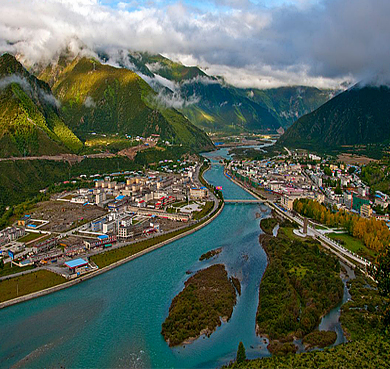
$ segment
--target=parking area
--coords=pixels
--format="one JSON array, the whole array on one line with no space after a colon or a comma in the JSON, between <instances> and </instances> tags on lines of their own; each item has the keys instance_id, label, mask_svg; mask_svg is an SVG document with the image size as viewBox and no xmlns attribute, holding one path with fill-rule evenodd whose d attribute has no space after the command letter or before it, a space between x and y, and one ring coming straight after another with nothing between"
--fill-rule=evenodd
<instances>
[{"instance_id":1,"label":"parking area","mask_svg":"<svg viewBox=\"0 0 390 369\"><path fill-rule=\"evenodd\" d=\"M31 212L31 218L36 219L48 220L50 222L39 229L54 232L63 232L104 215L107 212L101 208L94 205L88 205L76 204L68 202L52 201L46 201L38 204Z\"/></svg>"}]
</instances>

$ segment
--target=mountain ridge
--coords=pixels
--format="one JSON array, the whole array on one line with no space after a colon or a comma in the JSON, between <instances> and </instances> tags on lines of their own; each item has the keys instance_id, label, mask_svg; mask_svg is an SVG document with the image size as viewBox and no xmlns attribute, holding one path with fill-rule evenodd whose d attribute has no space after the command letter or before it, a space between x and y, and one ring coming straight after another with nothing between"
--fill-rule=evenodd
<instances>
[{"instance_id":1,"label":"mountain ridge","mask_svg":"<svg viewBox=\"0 0 390 369\"><path fill-rule=\"evenodd\" d=\"M249 131L268 132L274 132L280 127L286 128L301 116L314 110L340 91L301 86L290 86L263 90L254 88L243 89L227 84L223 79L208 75L199 67L188 67L178 62L174 62L161 55L155 55L147 53L127 52L123 51L112 56L102 52L97 55L106 63L114 63L134 71L144 79L158 92L163 103L170 103L180 105L179 109L196 125L209 132L222 130L233 133Z\"/></svg>"},{"instance_id":2,"label":"mountain ridge","mask_svg":"<svg viewBox=\"0 0 390 369\"><path fill-rule=\"evenodd\" d=\"M59 103L54 97L48 84L38 79L27 71L11 54L6 53L0 56L0 156L48 155L52 154L74 152L82 148L82 143L67 126L59 115Z\"/></svg>"},{"instance_id":3,"label":"mountain ridge","mask_svg":"<svg viewBox=\"0 0 390 369\"><path fill-rule=\"evenodd\" d=\"M297 147L310 149L315 148L324 150L328 149L337 148L348 145L360 145L390 143L390 89L386 86L361 86L358 84L338 95L311 113L304 116L295 122L284 134L279 140L277 144L293 147Z\"/></svg>"},{"instance_id":4,"label":"mountain ridge","mask_svg":"<svg viewBox=\"0 0 390 369\"><path fill-rule=\"evenodd\" d=\"M52 64L40 73L39 77L51 84L54 94L62 102L61 113L72 129L80 135L90 132L107 133L124 133L130 135L148 136L152 134L159 134L161 138L197 151L211 149L214 145L204 132L197 128L179 112L172 108L164 108L154 103L154 98L157 94L143 79L129 69L115 67L102 63L95 59L83 57L77 57L72 60L62 60L60 64Z\"/></svg>"}]
</instances>

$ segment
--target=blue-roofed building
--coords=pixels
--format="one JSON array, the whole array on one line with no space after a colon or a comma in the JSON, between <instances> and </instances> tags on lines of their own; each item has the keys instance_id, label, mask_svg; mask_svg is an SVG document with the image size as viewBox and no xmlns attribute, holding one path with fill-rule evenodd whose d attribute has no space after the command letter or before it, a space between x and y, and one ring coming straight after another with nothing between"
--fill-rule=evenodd
<instances>
[{"instance_id":1,"label":"blue-roofed building","mask_svg":"<svg viewBox=\"0 0 390 369\"><path fill-rule=\"evenodd\" d=\"M74 270L81 267L86 266L88 265L88 261L87 261L83 259L79 258L77 259L71 260L64 263L64 265L68 267L69 269Z\"/></svg>"},{"instance_id":2,"label":"blue-roofed building","mask_svg":"<svg viewBox=\"0 0 390 369\"><path fill-rule=\"evenodd\" d=\"M97 237L99 238L97 239L104 240L109 238L109 236L107 235L101 235Z\"/></svg>"}]
</instances>

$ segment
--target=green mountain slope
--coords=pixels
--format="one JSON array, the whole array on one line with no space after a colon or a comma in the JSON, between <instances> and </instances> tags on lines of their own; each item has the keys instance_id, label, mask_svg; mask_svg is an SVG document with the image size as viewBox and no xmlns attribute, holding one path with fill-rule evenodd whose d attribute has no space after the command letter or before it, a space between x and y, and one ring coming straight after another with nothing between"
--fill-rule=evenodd
<instances>
[{"instance_id":1,"label":"green mountain slope","mask_svg":"<svg viewBox=\"0 0 390 369\"><path fill-rule=\"evenodd\" d=\"M102 64L97 60L84 58L76 58L72 60L66 60L62 58L59 63L48 67L40 74L40 78L51 84L54 94L62 102L61 114L72 129L81 136L87 132L108 133L123 133L131 135L148 136L152 134L159 134L162 138L198 151L212 148L212 143L205 133L193 125L180 113L174 109L160 107L156 100L156 92L141 78L135 73L127 69L114 67Z\"/></svg>"},{"instance_id":2,"label":"green mountain slope","mask_svg":"<svg viewBox=\"0 0 390 369\"><path fill-rule=\"evenodd\" d=\"M336 90L319 89L315 87L299 86L293 86L291 87L282 87L262 90L256 89L249 89L241 90L248 97L259 104L269 109L273 112L279 121L282 127L286 128L292 125L300 117L313 111L325 103L337 94L340 91Z\"/></svg>"},{"instance_id":3,"label":"green mountain slope","mask_svg":"<svg viewBox=\"0 0 390 369\"><path fill-rule=\"evenodd\" d=\"M246 131L276 131L280 126L277 117L266 107L259 104L217 78L209 76L197 67L187 67L178 62L174 62L160 55L153 55L146 53L129 52L125 55L116 56L115 61L120 65L135 71L149 83L157 92L162 105L169 106L175 106L197 126L209 131L241 132ZM107 54L102 53L98 55L105 61L111 60Z\"/></svg>"},{"instance_id":4,"label":"green mountain slope","mask_svg":"<svg viewBox=\"0 0 390 369\"><path fill-rule=\"evenodd\" d=\"M156 55L145 53L129 53L129 59L141 72L144 71L146 75L153 76L153 74L157 74L169 80L177 82L181 82L199 77L211 78L198 67L189 67L177 62L175 62L158 54Z\"/></svg>"},{"instance_id":5,"label":"green mountain slope","mask_svg":"<svg viewBox=\"0 0 390 369\"><path fill-rule=\"evenodd\" d=\"M238 92L236 88L218 83L206 81L195 82L182 84L181 89L181 93L187 98L194 96L198 97L200 101L195 104L183 107L183 111L192 121L208 130L215 131L221 130L226 131L263 131L261 132L276 131L280 126L280 124L275 116L268 108L264 107L242 95Z\"/></svg>"},{"instance_id":6,"label":"green mountain slope","mask_svg":"<svg viewBox=\"0 0 390 369\"><path fill-rule=\"evenodd\" d=\"M59 115L57 103L52 94L49 86L32 75L11 55L3 54L0 58L0 157L31 155L49 155L61 153L75 152L82 147L82 143L64 123Z\"/></svg>"},{"instance_id":7,"label":"green mountain slope","mask_svg":"<svg viewBox=\"0 0 390 369\"><path fill-rule=\"evenodd\" d=\"M159 55L153 55L146 53L129 52L118 56L114 58L119 65L129 68L135 71L149 83L157 91L163 100L174 103L178 100L182 101L180 109L193 123L207 131L223 131L228 132L251 131L275 131L281 126L286 128L303 115L311 112L333 97L339 91L331 90L323 90L312 87L296 86L262 90L258 89L241 89L227 84L220 79L208 75L197 67L188 67ZM111 58L102 52L99 57L107 61Z\"/></svg>"},{"instance_id":8,"label":"green mountain slope","mask_svg":"<svg viewBox=\"0 0 390 369\"><path fill-rule=\"evenodd\" d=\"M378 87L372 87L368 86L364 87L354 86L354 87L340 94L313 112L302 117L290 127L280 139L277 143L287 146L323 150L335 148L339 148L344 145L359 145L385 143L390 143L390 89L384 86Z\"/></svg>"}]
</instances>

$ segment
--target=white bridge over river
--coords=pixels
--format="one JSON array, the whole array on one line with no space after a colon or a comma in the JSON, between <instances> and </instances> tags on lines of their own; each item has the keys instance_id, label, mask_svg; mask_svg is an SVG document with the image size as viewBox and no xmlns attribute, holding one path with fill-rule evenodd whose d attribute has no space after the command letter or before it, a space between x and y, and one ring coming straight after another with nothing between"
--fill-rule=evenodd
<instances>
[{"instance_id":1,"label":"white bridge over river","mask_svg":"<svg viewBox=\"0 0 390 369\"><path fill-rule=\"evenodd\" d=\"M257 203L262 203L266 202L265 200L255 199L246 199L248 200L242 199L225 199L224 202L227 203L246 203L250 204Z\"/></svg>"}]
</instances>

